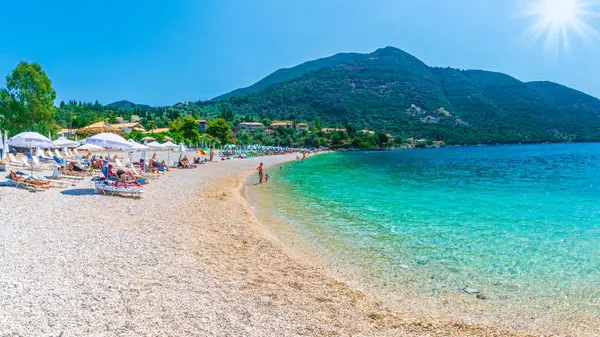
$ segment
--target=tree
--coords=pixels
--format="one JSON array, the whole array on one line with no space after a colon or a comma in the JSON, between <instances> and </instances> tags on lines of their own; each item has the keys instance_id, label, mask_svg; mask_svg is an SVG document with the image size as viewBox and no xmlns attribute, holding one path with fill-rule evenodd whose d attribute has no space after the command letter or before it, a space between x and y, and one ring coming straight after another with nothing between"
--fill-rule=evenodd
<instances>
[{"instance_id":1,"label":"tree","mask_svg":"<svg viewBox=\"0 0 600 337\"><path fill-rule=\"evenodd\" d=\"M198 131L198 125L199 125L193 117L187 117L182 120L180 131L185 139L191 144L195 143L195 142L199 141L200 137L200 133Z\"/></svg>"},{"instance_id":2,"label":"tree","mask_svg":"<svg viewBox=\"0 0 600 337\"><path fill-rule=\"evenodd\" d=\"M157 124L155 120L150 120L148 123L148 127L150 131L152 131L156 129L157 128Z\"/></svg>"},{"instance_id":3,"label":"tree","mask_svg":"<svg viewBox=\"0 0 600 337\"><path fill-rule=\"evenodd\" d=\"M20 62L10 75L6 77L7 84L5 89L0 90L0 113L3 117L4 127L14 134L20 132L30 130L38 131L44 134L48 131L56 129L55 120L55 109L53 102L56 97L56 93L53 88L50 80L39 64L35 63Z\"/></svg>"},{"instance_id":4,"label":"tree","mask_svg":"<svg viewBox=\"0 0 600 337\"><path fill-rule=\"evenodd\" d=\"M228 143L229 139L229 133L230 127L228 123L222 118L218 118L214 120L209 122L206 128L206 133L218 139L224 144Z\"/></svg>"}]
</instances>

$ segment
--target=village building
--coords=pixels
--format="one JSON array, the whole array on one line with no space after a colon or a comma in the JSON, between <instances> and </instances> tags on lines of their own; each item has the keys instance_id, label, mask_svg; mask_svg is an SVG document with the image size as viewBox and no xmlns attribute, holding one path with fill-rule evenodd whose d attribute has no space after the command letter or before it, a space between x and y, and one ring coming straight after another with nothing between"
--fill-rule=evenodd
<instances>
[{"instance_id":1,"label":"village building","mask_svg":"<svg viewBox=\"0 0 600 337\"><path fill-rule=\"evenodd\" d=\"M145 133L146 129L138 122L131 122L129 123L124 123L112 124L112 126L120 129L123 133L128 134L134 131Z\"/></svg>"},{"instance_id":2,"label":"village building","mask_svg":"<svg viewBox=\"0 0 600 337\"><path fill-rule=\"evenodd\" d=\"M288 128L292 128L294 127L294 123L291 121L273 121L270 125L270 127L274 129L280 127Z\"/></svg>"},{"instance_id":3,"label":"village building","mask_svg":"<svg viewBox=\"0 0 600 337\"><path fill-rule=\"evenodd\" d=\"M258 129L260 128L264 128L264 126L262 123L256 122L242 122L237 125L236 128L237 131L245 131L254 132Z\"/></svg>"},{"instance_id":4,"label":"village building","mask_svg":"<svg viewBox=\"0 0 600 337\"><path fill-rule=\"evenodd\" d=\"M330 133L335 131L340 132L346 133L346 129L344 128L323 128L322 127L321 132L326 133Z\"/></svg>"},{"instance_id":5,"label":"village building","mask_svg":"<svg viewBox=\"0 0 600 337\"><path fill-rule=\"evenodd\" d=\"M297 124L296 125L296 130L299 131L309 131L309 125L305 123L299 123Z\"/></svg>"}]
</instances>

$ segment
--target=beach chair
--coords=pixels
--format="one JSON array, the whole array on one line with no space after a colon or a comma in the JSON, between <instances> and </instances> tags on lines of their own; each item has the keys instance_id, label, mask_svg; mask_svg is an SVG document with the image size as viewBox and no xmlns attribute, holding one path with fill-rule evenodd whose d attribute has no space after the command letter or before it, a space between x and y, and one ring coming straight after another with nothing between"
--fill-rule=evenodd
<instances>
[{"instance_id":1,"label":"beach chair","mask_svg":"<svg viewBox=\"0 0 600 337\"><path fill-rule=\"evenodd\" d=\"M56 156L53 156L53 159L56 164L61 165L65 163L64 161L60 159Z\"/></svg>"},{"instance_id":2,"label":"beach chair","mask_svg":"<svg viewBox=\"0 0 600 337\"><path fill-rule=\"evenodd\" d=\"M43 163L41 163L38 157L34 156L33 158L32 156L32 160L34 164L42 169L49 169L49 166L47 166Z\"/></svg>"},{"instance_id":3,"label":"beach chair","mask_svg":"<svg viewBox=\"0 0 600 337\"><path fill-rule=\"evenodd\" d=\"M18 177L23 179L17 180L12 178L11 175L9 175L5 177L7 182L14 185L14 186L18 188L21 187L26 189L30 191L45 191L47 190L52 186L48 185L43 185L31 184L33 183L27 181L27 178L22 177ZM11 174L13 173L12 171Z\"/></svg>"},{"instance_id":4,"label":"beach chair","mask_svg":"<svg viewBox=\"0 0 600 337\"><path fill-rule=\"evenodd\" d=\"M53 158L55 156L53 152L49 149L48 151L47 149L47 157L49 158ZM43 150L42 151L43 153Z\"/></svg>"},{"instance_id":5,"label":"beach chair","mask_svg":"<svg viewBox=\"0 0 600 337\"><path fill-rule=\"evenodd\" d=\"M52 174L51 178L57 180L63 180L80 181L84 179L85 178L81 175L75 176L71 175L67 175L60 171L58 167L59 166L53 165L51 169L52 170Z\"/></svg>"},{"instance_id":6,"label":"beach chair","mask_svg":"<svg viewBox=\"0 0 600 337\"><path fill-rule=\"evenodd\" d=\"M54 152L55 152L55 156L60 160L63 160L64 159L60 153L61 152L57 149L55 149Z\"/></svg>"},{"instance_id":7,"label":"beach chair","mask_svg":"<svg viewBox=\"0 0 600 337\"><path fill-rule=\"evenodd\" d=\"M144 191L143 189L139 188L128 188L116 186L106 181L96 181L95 185L96 193L99 194L113 196L120 196L127 197L140 198Z\"/></svg>"},{"instance_id":8,"label":"beach chair","mask_svg":"<svg viewBox=\"0 0 600 337\"><path fill-rule=\"evenodd\" d=\"M26 167L22 161L20 163L12 153L8 153L7 155L8 159L8 164L11 166L22 167Z\"/></svg>"},{"instance_id":9,"label":"beach chair","mask_svg":"<svg viewBox=\"0 0 600 337\"><path fill-rule=\"evenodd\" d=\"M42 150L40 151L41 155L37 157L43 162L54 162L54 159L52 157L48 157L45 151Z\"/></svg>"},{"instance_id":10,"label":"beach chair","mask_svg":"<svg viewBox=\"0 0 600 337\"><path fill-rule=\"evenodd\" d=\"M32 161L34 160L30 160L25 157L22 157L21 159L25 166L25 168L29 170L40 171L44 168L41 167L41 165L37 165Z\"/></svg>"},{"instance_id":11,"label":"beach chair","mask_svg":"<svg viewBox=\"0 0 600 337\"><path fill-rule=\"evenodd\" d=\"M119 158L115 158L114 161L115 159L115 166L118 167L125 167Z\"/></svg>"},{"instance_id":12,"label":"beach chair","mask_svg":"<svg viewBox=\"0 0 600 337\"><path fill-rule=\"evenodd\" d=\"M76 157L84 158L80 155L80 154L77 149L73 149L73 151Z\"/></svg>"}]
</instances>

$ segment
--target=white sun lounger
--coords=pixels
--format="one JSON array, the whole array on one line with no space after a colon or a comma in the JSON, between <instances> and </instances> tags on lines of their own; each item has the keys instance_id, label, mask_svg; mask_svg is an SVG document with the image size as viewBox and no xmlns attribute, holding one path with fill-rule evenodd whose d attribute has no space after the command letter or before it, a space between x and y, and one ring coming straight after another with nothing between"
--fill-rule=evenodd
<instances>
[{"instance_id":1,"label":"white sun lounger","mask_svg":"<svg viewBox=\"0 0 600 337\"><path fill-rule=\"evenodd\" d=\"M104 181L98 181L95 185L96 192L99 194L113 196L124 196L136 198L140 198L144 190L140 188L132 188L118 187Z\"/></svg>"},{"instance_id":2,"label":"white sun lounger","mask_svg":"<svg viewBox=\"0 0 600 337\"><path fill-rule=\"evenodd\" d=\"M21 161L20 163L12 153L8 153L7 155L8 159L8 164L12 166L24 167L28 167Z\"/></svg>"},{"instance_id":3,"label":"white sun lounger","mask_svg":"<svg viewBox=\"0 0 600 337\"><path fill-rule=\"evenodd\" d=\"M53 174L52 177L54 179L60 180L64 179L67 180L80 181L84 179L84 177L82 176L76 176L66 175L61 172L56 165L53 165L51 169Z\"/></svg>"}]
</instances>

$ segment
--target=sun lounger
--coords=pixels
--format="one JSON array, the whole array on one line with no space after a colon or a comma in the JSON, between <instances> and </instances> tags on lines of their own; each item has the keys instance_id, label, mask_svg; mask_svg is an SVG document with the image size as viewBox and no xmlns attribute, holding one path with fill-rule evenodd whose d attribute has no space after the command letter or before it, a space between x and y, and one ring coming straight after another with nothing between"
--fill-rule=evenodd
<instances>
[{"instance_id":1,"label":"sun lounger","mask_svg":"<svg viewBox=\"0 0 600 337\"><path fill-rule=\"evenodd\" d=\"M58 180L67 180L80 181L84 179L83 175L78 175L76 176L64 174L64 173L60 171L56 165L53 165L51 169L52 169L52 174L53 172L52 178Z\"/></svg>"},{"instance_id":2,"label":"sun lounger","mask_svg":"<svg viewBox=\"0 0 600 337\"><path fill-rule=\"evenodd\" d=\"M64 164L64 161L60 159L58 158L60 157L54 156L53 155L53 160L54 160L56 164L60 165Z\"/></svg>"},{"instance_id":3,"label":"sun lounger","mask_svg":"<svg viewBox=\"0 0 600 337\"><path fill-rule=\"evenodd\" d=\"M104 181L96 181L95 186L96 192L99 194L113 196L123 196L136 198L140 198L144 190L140 188L136 188L128 187L128 188L116 186L108 182Z\"/></svg>"},{"instance_id":4,"label":"sun lounger","mask_svg":"<svg viewBox=\"0 0 600 337\"><path fill-rule=\"evenodd\" d=\"M27 178L21 177L22 179L13 179L9 174L6 178L7 182L8 182L12 184L16 187L22 187L27 189L31 191L45 191L51 188L50 184L46 185L32 184Z\"/></svg>"},{"instance_id":5,"label":"sun lounger","mask_svg":"<svg viewBox=\"0 0 600 337\"><path fill-rule=\"evenodd\" d=\"M12 153L8 153L7 155L8 159L8 163L10 166L25 167L25 164L21 161L20 163Z\"/></svg>"},{"instance_id":6,"label":"sun lounger","mask_svg":"<svg viewBox=\"0 0 600 337\"><path fill-rule=\"evenodd\" d=\"M122 163L120 159L119 158L115 158L114 160L116 165L116 167L125 167Z\"/></svg>"},{"instance_id":7,"label":"sun lounger","mask_svg":"<svg viewBox=\"0 0 600 337\"><path fill-rule=\"evenodd\" d=\"M55 155L58 159L62 160L64 159L60 153L61 152L57 149L54 150Z\"/></svg>"},{"instance_id":8,"label":"sun lounger","mask_svg":"<svg viewBox=\"0 0 600 337\"><path fill-rule=\"evenodd\" d=\"M24 157L21 157L22 161L25 165L25 168L31 170L37 171L41 171L42 169L41 165L36 165L31 159L31 161Z\"/></svg>"},{"instance_id":9,"label":"sun lounger","mask_svg":"<svg viewBox=\"0 0 600 337\"><path fill-rule=\"evenodd\" d=\"M54 162L54 159L52 157L48 157L44 150L40 151L41 155L39 157L40 160L44 162Z\"/></svg>"},{"instance_id":10,"label":"sun lounger","mask_svg":"<svg viewBox=\"0 0 600 337\"><path fill-rule=\"evenodd\" d=\"M73 149L73 151L76 157L78 157L82 158L81 154L79 153L77 149Z\"/></svg>"}]
</instances>

